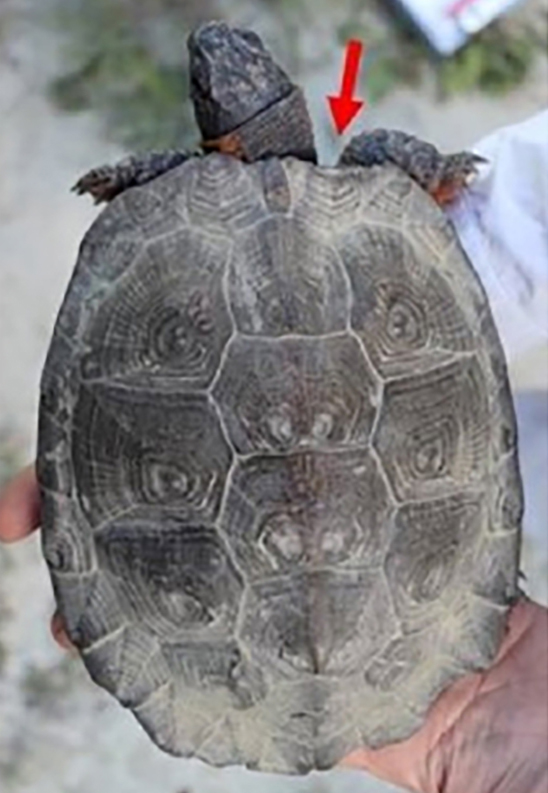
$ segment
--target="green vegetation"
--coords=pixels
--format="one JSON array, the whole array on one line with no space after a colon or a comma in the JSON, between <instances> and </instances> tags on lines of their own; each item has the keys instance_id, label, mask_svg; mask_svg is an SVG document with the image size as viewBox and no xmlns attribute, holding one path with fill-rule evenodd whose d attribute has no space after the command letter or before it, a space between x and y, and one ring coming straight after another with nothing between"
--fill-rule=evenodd
<instances>
[{"instance_id":1,"label":"green vegetation","mask_svg":"<svg viewBox=\"0 0 548 793\"><path fill-rule=\"evenodd\" d=\"M536 55L535 38L532 31L520 28L513 30L509 25L493 24L452 58L441 64L439 72L440 86L445 95L477 89L493 95L503 94L516 87L524 81L532 65Z\"/></svg>"},{"instance_id":2,"label":"green vegetation","mask_svg":"<svg viewBox=\"0 0 548 793\"><path fill-rule=\"evenodd\" d=\"M340 24L337 33L341 44L353 35L367 42L370 62L366 70L368 99L373 103L380 100L396 87L404 85L418 85L427 74L433 75L442 99L458 93L465 93L478 90L491 95L500 95L508 92L524 82L537 56L545 47L544 37L538 28L538 20L521 19L518 14L502 18L474 37L469 44L449 58L437 58L419 38L403 23L397 22L379 7L373 16L368 12L363 0L355 0L352 19ZM539 21L546 29L546 19Z\"/></svg>"},{"instance_id":3,"label":"green vegetation","mask_svg":"<svg viewBox=\"0 0 548 793\"><path fill-rule=\"evenodd\" d=\"M405 28L395 25L392 20L384 20L384 24L380 24L382 17L372 18L369 14L359 26L350 21L342 23L337 30L337 38L341 46L350 38L357 37L366 43L366 53L363 71L365 84L363 88L370 104L375 104L399 86L411 86L420 84L426 64L430 56L424 45Z\"/></svg>"},{"instance_id":4,"label":"green vegetation","mask_svg":"<svg viewBox=\"0 0 548 793\"><path fill-rule=\"evenodd\" d=\"M188 89L188 73L183 61L186 57L185 38L199 17L192 3L178 3L169 0L74 0L70 3L57 0L56 12L48 20L62 33L63 55L67 70L51 84L51 95L58 105L68 111L96 110L104 121L107 133L117 141L131 149L162 147L190 144L192 139L192 121L189 104L186 100Z\"/></svg>"},{"instance_id":5,"label":"green vegetation","mask_svg":"<svg viewBox=\"0 0 548 793\"><path fill-rule=\"evenodd\" d=\"M202 19L219 17L212 0L179 2L171 0L55 0L57 9L53 21L62 38L65 72L52 83L51 94L61 107L73 111L93 108L104 121L107 133L128 148L133 149L195 144L197 138L188 100L188 71L184 41L190 29ZM527 6L491 25L451 59L436 59L421 40L393 16L379 0L343 0L343 4L319 6L317 0L260 0L262 29L272 30L276 50L294 75L316 68L314 58L307 63L302 45L303 39L326 14L331 15L337 38L341 43L351 36L358 36L367 43L366 84L363 88L370 103L376 103L399 85L418 85L427 77L437 83L441 100L454 94L479 90L491 94L500 95L520 85L526 78L539 51L543 48L546 29L546 15L532 19ZM237 6L232 16L237 20Z\"/></svg>"}]
</instances>

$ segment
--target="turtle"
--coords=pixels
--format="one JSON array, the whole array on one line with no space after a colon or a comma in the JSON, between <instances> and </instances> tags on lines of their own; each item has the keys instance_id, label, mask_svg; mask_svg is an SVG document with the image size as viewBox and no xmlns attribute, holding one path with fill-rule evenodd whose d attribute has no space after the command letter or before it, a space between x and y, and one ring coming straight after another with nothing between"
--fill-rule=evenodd
<instances>
[{"instance_id":1,"label":"turtle","mask_svg":"<svg viewBox=\"0 0 548 793\"><path fill-rule=\"evenodd\" d=\"M74 187L106 204L85 235L53 332L41 380L37 468L42 500L43 549L60 613L92 679L131 710L156 744L171 755L199 758L214 766L239 765L262 771L299 775L331 768L359 746L380 747L406 738L420 727L432 702L454 679L492 664L504 635L509 610L521 595L518 580L523 499L515 415L504 354L484 290L444 209L476 175L480 159L471 152L443 155L432 145L399 130L364 130L352 138L335 165L319 164L304 93L277 63L256 33L214 20L195 29L188 38L192 100L203 143L198 151L149 152L91 170Z\"/></svg>"}]
</instances>

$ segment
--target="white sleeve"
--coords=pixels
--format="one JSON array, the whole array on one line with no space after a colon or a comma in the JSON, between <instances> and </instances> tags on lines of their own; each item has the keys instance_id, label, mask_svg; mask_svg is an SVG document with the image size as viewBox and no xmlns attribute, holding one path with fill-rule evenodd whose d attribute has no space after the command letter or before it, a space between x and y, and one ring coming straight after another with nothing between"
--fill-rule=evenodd
<instances>
[{"instance_id":1,"label":"white sleeve","mask_svg":"<svg viewBox=\"0 0 548 793\"><path fill-rule=\"evenodd\" d=\"M501 129L478 143L472 150L488 159L488 163L481 166L479 176L449 213L462 243L486 290L506 354L509 360L548 339L548 111L544 111L523 123Z\"/></svg>"}]
</instances>

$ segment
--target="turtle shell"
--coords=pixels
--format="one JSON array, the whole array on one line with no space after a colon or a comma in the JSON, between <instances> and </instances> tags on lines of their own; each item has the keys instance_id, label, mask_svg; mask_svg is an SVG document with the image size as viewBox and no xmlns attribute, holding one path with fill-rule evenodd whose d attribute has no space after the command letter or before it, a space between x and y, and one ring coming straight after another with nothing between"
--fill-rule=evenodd
<instances>
[{"instance_id":1,"label":"turtle shell","mask_svg":"<svg viewBox=\"0 0 548 793\"><path fill-rule=\"evenodd\" d=\"M43 545L60 611L93 679L131 709L159 747L178 756L196 756L214 765L241 764L267 771L298 773L329 768L359 746L377 747L407 737L420 726L434 697L460 674L488 667L497 652L517 586L522 499L514 412L502 350L484 292L446 217L422 190L396 167L324 168L290 158L246 164L218 153L190 161L149 184L123 193L104 210L87 233L57 321L42 379L38 470L43 498Z\"/></svg>"}]
</instances>

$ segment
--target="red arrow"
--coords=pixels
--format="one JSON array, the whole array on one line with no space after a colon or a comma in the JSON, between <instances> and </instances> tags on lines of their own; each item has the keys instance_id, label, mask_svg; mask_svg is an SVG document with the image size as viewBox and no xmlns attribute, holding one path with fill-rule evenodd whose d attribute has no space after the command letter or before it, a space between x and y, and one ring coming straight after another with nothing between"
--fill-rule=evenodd
<instances>
[{"instance_id":1,"label":"red arrow","mask_svg":"<svg viewBox=\"0 0 548 793\"><path fill-rule=\"evenodd\" d=\"M363 49L363 43L357 40L351 40L347 43L340 95L327 97L338 134L342 134L364 105L364 101L353 98L357 80Z\"/></svg>"}]
</instances>

